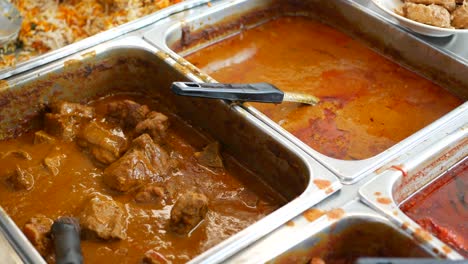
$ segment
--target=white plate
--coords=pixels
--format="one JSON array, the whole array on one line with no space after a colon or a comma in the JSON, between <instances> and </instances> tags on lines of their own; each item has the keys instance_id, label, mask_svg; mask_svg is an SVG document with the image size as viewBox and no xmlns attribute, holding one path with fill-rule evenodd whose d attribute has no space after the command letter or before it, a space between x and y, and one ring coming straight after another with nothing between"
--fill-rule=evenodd
<instances>
[{"instance_id":1,"label":"white plate","mask_svg":"<svg viewBox=\"0 0 468 264\"><path fill-rule=\"evenodd\" d=\"M452 35L456 33L468 33L468 29L454 29L437 27L417 22L409 19L397 14L394 10L404 4L401 0L371 0L375 5L385 12L398 20L401 25L417 33L428 36L437 37L443 37Z\"/></svg>"}]
</instances>

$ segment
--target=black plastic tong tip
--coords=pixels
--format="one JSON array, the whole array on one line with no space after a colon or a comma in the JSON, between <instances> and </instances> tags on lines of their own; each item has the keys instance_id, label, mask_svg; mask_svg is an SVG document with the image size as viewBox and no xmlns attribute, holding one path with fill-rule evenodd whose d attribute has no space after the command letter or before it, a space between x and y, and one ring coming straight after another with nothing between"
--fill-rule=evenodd
<instances>
[{"instance_id":1,"label":"black plastic tong tip","mask_svg":"<svg viewBox=\"0 0 468 264\"><path fill-rule=\"evenodd\" d=\"M55 249L55 256L57 264L83 264L83 257L81 251L79 225L78 221L76 219L69 217L62 217L54 222L52 226L52 234L54 239Z\"/></svg>"}]
</instances>

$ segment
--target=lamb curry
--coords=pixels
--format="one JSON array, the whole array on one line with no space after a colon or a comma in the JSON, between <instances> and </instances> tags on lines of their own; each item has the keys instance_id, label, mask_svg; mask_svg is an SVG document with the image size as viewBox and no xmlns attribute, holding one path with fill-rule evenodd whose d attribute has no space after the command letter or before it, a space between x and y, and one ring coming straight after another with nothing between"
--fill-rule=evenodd
<instances>
[{"instance_id":1,"label":"lamb curry","mask_svg":"<svg viewBox=\"0 0 468 264\"><path fill-rule=\"evenodd\" d=\"M42 130L27 132L17 138L0 142L0 203L44 258L54 264L53 241L49 231L53 221L63 215L78 218L81 228L81 244L85 263L92 263L184 263L278 208L283 202L278 196L256 180L254 175L222 151L222 145L212 140L176 116L164 110L163 106L147 98L133 94L120 94L97 99L87 104L64 102L53 103L44 115Z\"/></svg>"}]
</instances>

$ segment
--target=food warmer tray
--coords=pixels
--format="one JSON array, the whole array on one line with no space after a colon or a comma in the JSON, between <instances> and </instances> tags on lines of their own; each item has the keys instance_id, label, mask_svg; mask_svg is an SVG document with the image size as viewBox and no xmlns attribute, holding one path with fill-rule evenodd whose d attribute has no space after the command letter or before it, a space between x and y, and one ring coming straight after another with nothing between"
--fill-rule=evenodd
<instances>
[{"instance_id":1,"label":"food warmer tray","mask_svg":"<svg viewBox=\"0 0 468 264\"><path fill-rule=\"evenodd\" d=\"M142 39L134 36L130 36L96 46L81 53L62 59L33 71L10 78L3 82L0 91L0 101L4 103L0 111L0 138L7 138L18 134L32 126L50 100L68 100L77 102L115 92L116 82L119 88L127 87L122 92L139 91L150 97L163 98L171 111L212 136L222 145L224 150L260 177L262 181L279 194L285 202L283 206L250 226L213 247L193 260L193 263L225 258L272 231L298 214L341 189L341 183L332 173L264 123L259 121L244 109L221 100L212 100L177 96L170 91L171 82L195 80L193 76L169 57ZM0 219L2 230L26 263L40 263L44 261L20 230L6 214L2 212Z\"/></svg>"},{"instance_id":2,"label":"food warmer tray","mask_svg":"<svg viewBox=\"0 0 468 264\"><path fill-rule=\"evenodd\" d=\"M368 12L367 8L353 2L343 0L327 1L322 0L300 1L292 1L256 0L252 1L240 0L233 1L217 1L209 6L204 5L193 8L193 12L177 14L156 23L150 31L144 34L144 39L154 44L186 67L191 68L193 73L198 76L200 80L207 82L216 82L211 77L205 74L182 57L204 47L238 33L244 29L258 25L279 16L288 15L303 15L310 16L335 27L361 41L379 53L433 81L464 100L468 99L468 69L458 57L453 57L449 54L382 19L379 15ZM283 135L332 171L346 184L353 184L366 175L372 173L381 166L398 156L401 152L411 149L438 127L454 118L468 109L467 102L412 135L379 154L370 158L361 160L342 160L329 157L316 151L274 122L251 105L242 105L245 109ZM194 32L194 38L200 37L200 41L196 42L194 46L183 50L180 55L170 48L179 43L186 32ZM275 8L276 4L288 4L292 2L292 8ZM224 27L229 29L218 34L216 30ZM258 18L249 21L249 17L255 17L256 12Z\"/></svg>"},{"instance_id":3,"label":"food warmer tray","mask_svg":"<svg viewBox=\"0 0 468 264\"><path fill-rule=\"evenodd\" d=\"M411 228L403 228L402 223L407 221L407 217L395 209L401 192L396 195L390 187L377 185L383 183L396 184L403 173L393 165L404 165L408 174L416 174L418 170L428 170L423 164L444 154L455 144L460 148L450 152L450 161L433 164L430 170L438 173L428 174L406 190L406 195L413 193L424 184L438 177L442 171L466 155L466 129L468 117L467 102L444 117L379 156L357 163L333 160L303 151L290 142L290 138L274 124L263 119L257 111L233 104L230 108L232 112L245 118L257 130L267 134L278 144L290 150L293 156L300 159L314 178L317 173L330 180L332 188L328 190L318 190L310 180L307 188L313 192L304 192L281 210L286 213L286 207L291 210L287 216L281 214L282 219L270 219L259 228L255 224L194 259L190 263L256 263L275 260L280 255L310 242L326 233L329 227L360 221L381 223L409 237L414 237L415 223L411 222ZM160 18L155 24L145 23L141 27L121 32L123 36L110 39L106 42L95 46L101 40L86 46L79 54L63 53L59 56L47 59L39 69L17 75L21 70L0 73L0 79L15 75L0 84L3 90L18 90L26 84L37 81L51 73L56 74L81 66L82 62L97 61L107 56L116 57L116 51L129 51L130 56L143 57L155 62L180 80L201 81L213 81L210 77L202 73L168 48L167 41L176 36L181 24L196 21L204 23L213 23L220 20L234 8L241 13L269 1L236 1L214 1L208 6L206 1L189 1L191 6L174 6L161 11L166 15L154 14ZM468 70L462 59L463 55L455 55L448 46L434 44L433 40L418 37L393 25L379 14L355 2L337 1L326 1L343 16L330 18L347 20L350 33L373 45L377 50L385 48L385 54L446 87L453 87L453 92L466 99L467 76ZM15 250L18 256L10 255L13 262L20 256L25 263L39 263L43 260L7 215L0 214L1 232L10 243L7 251ZM417 242L430 256L460 260L461 256L430 234L431 239ZM314 160L311 156L330 168L346 184L342 187L326 169ZM375 193L380 191L382 196L390 198L392 202L389 206L377 202ZM437 65L421 59L429 55L441 62ZM457 46L461 39L456 36L452 40ZM383 35L391 35L396 38L383 40ZM30 69L38 65L26 65L23 69Z\"/></svg>"},{"instance_id":4,"label":"food warmer tray","mask_svg":"<svg viewBox=\"0 0 468 264\"><path fill-rule=\"evenodd\" d=\"M436 140L436 144L431 140L425 140L417 147L403 153L377 172L377 176L369 175L354 185L346 185L337 193L298 216L268 235L232 257L225 263L264 263L268 261L274 263L278 256L295 251L320 239L329 232L329 229L347 223L351 219L358 218L362 221L379 221L412 238L423 249L430 255L437 258L457 260L464 258L458 253L433 235L426 232L421 233L422 228L398 209L398 203L421 190L427 183L431 183L454 165L466 159L468 155L468 114L467 112L436 130L432 135ZM399 185L403 175L402 169L407 173L405 177L410 184Z\"/></svg>"},{"instance_id":5,"label":"food warmer tray","mask_svg":"<svg viewBox=\"0 0 468 264\"><path fill-rule=\"evenodd\" d=\"M43 54L22 62L17 63L17 65L13 67L7 67L0 70L0 80L4 79L13 75L21 73L67 56L81 51L85 49L135 31L151 24L163 18L201 4L209 2L209 0L187 0L174 5L170 9L166 8L154 13L118 26L76 42L55 50Z\"/></svg>"}]
</instances>

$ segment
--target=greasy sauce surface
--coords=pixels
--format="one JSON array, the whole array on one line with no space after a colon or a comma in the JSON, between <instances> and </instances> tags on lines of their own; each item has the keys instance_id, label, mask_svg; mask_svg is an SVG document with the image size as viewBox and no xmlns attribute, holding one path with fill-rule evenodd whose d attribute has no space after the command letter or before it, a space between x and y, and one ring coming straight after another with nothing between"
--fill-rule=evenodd
<instances>
[{"instance_id":1,"label":"greasy sauce surface","mask_svg":"<svg viewBox=\"0 0 468 264\"><path fill-rule=\"evenodd\" d=\"M354 264L358 257L397 257L413 258L424 257L428 255L410 239L400 234L390 227L380 223L356 223L346 227L343 231L333 234L319 234L320 241L311 247L297 250L292 250L280 256L269 264L293 264L297 263L324 264Z\"/></svg>"},{"instance_id":2,"label":"greasy sauce surface","mask_svg":"<svg viewBox=\"0 0 468 264\"><path fill-rule=\"evenodd\" d=\"M181 193L185 191L194 189L205 194L209 198L208 213L204 221L187 236L176 235L167 228L170 211L174 201L165 205L151 203L143 204L135 203L133 193L122 194L111 190L102 182L103 167L97 166L87 154L73 142L69 143L61 142L54 144L44 143L33 146L33 133L28 133L16 139L0 142L0 204L13 219L20 228L33 216L41 214L53 219L63 216L77 216L82 209L84 201L93 193L103 193L124 204L128 217L127 239L121 241L81 240L85 263L139 263L147 250L154 249L174 263L183 263L196 256L253 223L279 207L281 202L261 184L254 180L255 176L251 174L231 157L223 155L225 167L213 169L198 165L193 153L199 151L211 141L178 117L166 112L155 102L132 95L119 95L101 99L91 103L96 107L97 117L103 112L104 104L117 99L130 99L149 106L153 110L165 113L169 118L170 125L163 146L178 164L177 170L166 176L166 182ZM19 191L12 189L5 179L8 171L14 170L16 164L29 166L34 165L39 168L34 176L35 181L33 189L29 191ZM55 177L41 166L44 157L53 152L59 152L65 155L60 171ZM19 149L25 151L31 156L33 160L26 160L13 155L3 155L10 151Z\"/></svg>"},{"instance_id":3,"label":"greasy sauce surface","mask_svg":"<svg viewBox=\"0 0 468 264\"><path fill-rule=\"evenodd\" d=\"M434 84L386 59L353 39L334 29L305 17L281 17L187 56L189 61L220 82L270 82L282 90L307 93L317 96L321 99L320 105L314 107L293 103L283 103L278 105L253 103L255 107L314 149L328 156L340 159L354 160L369 158L383 151L427 125L459 105L461 101Z\"/></svg>"},{"instance_id":4,"label":"greasy sauce surface","mask_svg":"<svg viewBox=\"0 0 468 264\"><path fill-rule=\"evenodd\" d=\"M465 161L443 175L438 180L427 187L404 203L401 208L407 215L418 223L425 229L435 235L458 251L467 258L468 256L468 160Z\"/></svg>"}]
</instances>

